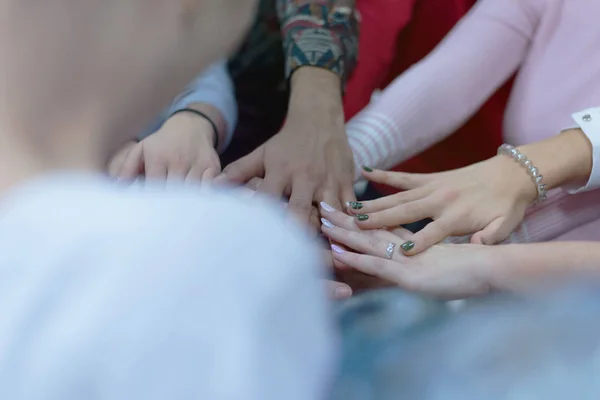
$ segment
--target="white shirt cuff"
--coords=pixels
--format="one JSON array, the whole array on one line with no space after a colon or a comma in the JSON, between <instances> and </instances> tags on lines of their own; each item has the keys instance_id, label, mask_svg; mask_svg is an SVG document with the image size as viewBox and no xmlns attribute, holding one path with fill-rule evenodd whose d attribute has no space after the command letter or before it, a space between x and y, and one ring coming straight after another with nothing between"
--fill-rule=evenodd
<instances>
[{"instance_id":1,"label":"white shirt cuff","mask_svg":"<svg viewBox=\"0 0 600 400\"><path fill-rule=\"evenodd\" d=\"M572 190L568 190L569 194L574 194L595 189L600 188L600 107L588 109L572 114L572 117L579 128L583 131L592 145L592 169L588 180L585 186Z\"/></svg>"}]
</instances>

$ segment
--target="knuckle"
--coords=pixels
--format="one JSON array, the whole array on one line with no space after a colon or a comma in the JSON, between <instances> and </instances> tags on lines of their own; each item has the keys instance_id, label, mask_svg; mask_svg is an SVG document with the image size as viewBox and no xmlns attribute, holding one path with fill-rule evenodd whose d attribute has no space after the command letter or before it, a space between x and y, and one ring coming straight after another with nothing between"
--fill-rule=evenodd
<instances>
[{"instance_id":1,"label":"knuckle","mask_svg":"<svg viewBox=\"0 0 600 400\"><path fill-rule=\"evenodd\" d=\"M324 174L318 168L313 165L309 165L304 168L304 174L307 180L311 182L316 183L321 182L324 178Z\"/></svg>"},{"instance_id":2,"label":"knuckle","mask_svg":"<svg viewBox=\"0 0 600 400\"><path fill-rule=\"evenodd\" d=\"M460 196L460 190L459 190L455 188L445 188L439 191L439 193L440 201L447 204L450 204L456 201Z\"/></svg>"},{"instance_id":3,"label":"knuckle","mask_svg":"<svg viewBox=\"0 0 600 400\"><path fill-rule=\"evenodd\" d=\"M368 241L370 246L376 249L378 249L381 245L382 241L378 238L372 235L370 235Z\"/></svg>"},{"instance_id":4,"label":"knuckle","mask_svg":"<svg viewBox=\"0 0 600 400\"><path fill-rule=\"evenodd\" d=\"M310 214L312 210L312 205L310 202L298 201L291 201L288 206L295 210L304 214Z\"/></svg>"}]
</instances>

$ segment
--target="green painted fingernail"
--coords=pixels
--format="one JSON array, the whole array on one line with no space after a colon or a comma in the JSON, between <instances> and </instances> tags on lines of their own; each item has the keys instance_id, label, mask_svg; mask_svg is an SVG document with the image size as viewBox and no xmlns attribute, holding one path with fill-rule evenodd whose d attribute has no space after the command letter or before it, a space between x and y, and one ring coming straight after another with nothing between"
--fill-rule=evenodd
<instances>
[{"instance_id":1,"label":"green painted fingernail","mask_svg":"<svg viewBox=\"0 0 600 400\"><path fill-rule=\"evenodd\" d=\"M359 221L364 221L368 220L369 216L364 214L361 214L357 215L358 222Z\"/></svg>"},{"instance_id":2,"label":"green painted fingernail","mask_svg":"<svg viewBox=\"0 0 600 400\"><path fill-rule=\"evenodd\" d=\"M364 166L362 167L364 171L369 172L373 172L373 169L371 167L367 166Z\"/></svg>"},{"instance_id":3,"label":"green painted fingernail","mask_svg":"<svg viewBox=\"0 0 600 400\"><path fill-rule=\"evenodd\" d=\"M400 246L403 251L407 252L413 249L415 245L416 244L412 241L407 241Z\"/></svg>"},{"instance_id":4,"label":"green painted fingernail","mask_svg":"<svg viewBox=\"0 0 600 400\"><path fill-rule=\"evenodd\" d=\"M355 210L359 210L363 208L363 204L360 202L350 202L350 207Z\"/></svg>"}]
</instances>

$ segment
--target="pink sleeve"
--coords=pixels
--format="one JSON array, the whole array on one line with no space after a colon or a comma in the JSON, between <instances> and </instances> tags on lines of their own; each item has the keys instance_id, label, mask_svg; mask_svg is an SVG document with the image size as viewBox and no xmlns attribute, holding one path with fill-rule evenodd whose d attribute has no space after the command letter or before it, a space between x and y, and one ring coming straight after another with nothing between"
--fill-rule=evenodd
<instances>
[{"instance_id":1,"label":"pink sleeve","mask_svg":"<svg viewBox=\"0 0 600 400\"><path fill-rule=\"evenodd\" d=\"M526 55L527 49L541 12L535 0L482 0L459 23L431 54L399 77L385 90L379 99L356 116L347 125L348 136L358 167L365 165L386 169L398 164L443 139L466 121L516 70Z\"/></svg>"},{"instance_id":2,"label":"pink sleeve","mask_svg":"<svg viewBox=\"0 0 600 400\"><path fill-rule=\"evenodd\" d=\"M547 200L532 207L528 210L523 221L504 243L528 243L550 241L566 233L591 221L600 219L600 190L597 190L571 195L559 188L550 192ZM454 243L469 243L470 236L448 238L445 242Z\"/></svg>"}]
</instances>

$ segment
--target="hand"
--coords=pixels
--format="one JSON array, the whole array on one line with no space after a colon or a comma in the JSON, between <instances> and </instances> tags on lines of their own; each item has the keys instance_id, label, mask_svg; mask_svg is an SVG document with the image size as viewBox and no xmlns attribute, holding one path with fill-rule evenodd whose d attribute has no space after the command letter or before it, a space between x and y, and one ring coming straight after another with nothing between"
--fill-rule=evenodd
<instances>
[{"instance_id":1,"label":"hand","mask_svg":"<svg viewBox=\"0 0 600 400\"><path fill-rule=\"evenodd\" d=\"M221 170L218 155L214 148L214 133L211 124L203 118L191 113L179 113L171 117L157 132L134 145L129 143L117 153L109 165L109 172L114 176L124 180L133 180L141 174L145 174L147 178L192 182L213 179Z\"/></svg>"},{"instance_id":2,"label":"hand","mask_svg":"<svg viewBox=\"0 0 600 400\"><path fill-rule=\"evenodd\" d=\"M231 164L224 170L222 178L233 182L242 183L254 177L264 177L264 181L258 190L276 197L290 194L289 209L303 220L308 220L313 201L324 201L339 207L346 201L354 200L353 181L354 169L353 156L342 126L322 126L315 132L307 132L307 121L297 122L289 121L281 132L247 156Z\"/></svg>"},{"instance_id":3,"label":"hand","mask_svg":"<svg viewBox=\"0 0 600 400\"><path fill-rule=\"evenodd\" d=\"M390 243L397 244L411 239L412 234L404 229L360 231L356 230L353 218L338 211L323 206L322 210L324 216L322 231L332 241L338 243L332 246L334 260L338 265L342 265L393 283L406 290L434 297L448 299L456 299L486 294L490 291L489 276L488 247L477 245L436 245L421 254L411 257L404 256L395 245L391 260L387 256L387 249Z\"/></svg>"},{"instance_id":4,"label":"hand","mask_svg":"<svg viewBox=\"0 0 600 400\"><path fill-rule=\"evenodd\" d=\"M311 209L309 218L308 222L308 226L312 228L313 232L320 235L320 227L321 225L319 211L315 205L311 205ZM253 178L245 184L246 188L256 192L260 186L264 181L262 178ZM289 203L285 202L281 204L287 208ZM301 221L304 223L307 221Z\"/></svg>"},{"instance_id":5,"label":"hand","mask_svg":"<svg viewBox=\"0 0 600 400\"><path fill-rule=\"evenodd\" d=\"M292 75L292 95L290 101L290 110L284 127L280 132L249 155L228 166L219 179L243 183L255 177L264 177L264 182L258 190L278 197L290 195L289 208L304 221L308 220L313 201L324 201L334 206L339 206L354 199L353 183L354 177L354 164L353 155L345 131L343 113L341 105L340 84L339 78L327 71L306 67L300 69Z\"/></svg>"},{"instance_id":6,"label":"hand","mask_svg":"<svg viewBox=\"0 0 600 400\"><path fill-rule=\"evenodd\" d=\"M507 238L523 219L526 209L537 197L537 190L527 171L507 156L497 156L488 160L464 168L446 172L430 174L415 174L379 171L364 171L364 175L368 180L389 185L405 191L369 202L349 204L348 211L355 215L357 225L363 229L373 229L410 223L429 218L435 220L414 235L413 239L401 244L401 249L408 255L414 255L441 241L449 236L473 234L470 243L491 245L502 241Z\"/></svg>"}]
</instances>

